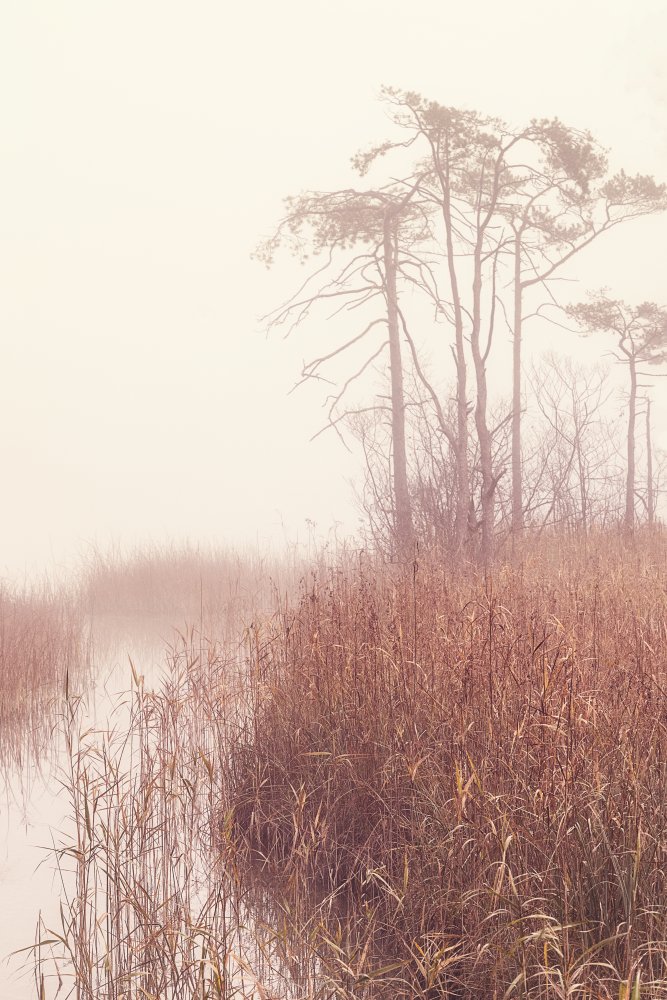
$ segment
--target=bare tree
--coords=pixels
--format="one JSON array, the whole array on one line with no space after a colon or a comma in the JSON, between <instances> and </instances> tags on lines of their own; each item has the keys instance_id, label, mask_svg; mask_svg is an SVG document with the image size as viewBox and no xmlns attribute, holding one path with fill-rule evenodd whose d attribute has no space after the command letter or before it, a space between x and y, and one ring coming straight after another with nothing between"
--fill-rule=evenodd
<instances>
[{"instance_id":1,"label":"bare tree","mask_svg":"<svg viewBox=\"0 0 667 1000\"><path fill-rule=\"evenodd\" d=\"M525 128L511 128L502 120L443 106L412 92L384 89L394 121L409 138L385 142L357 161L362 171L387 151L407 147L426 154L418 163L421 195L439 208L443 225L442 245L448 274L457 379L457 467L459 471L459 531L463 522L463 507L469 505L468 420L466 341L470 344L476 391L474 418L482 471L481 502L482 549L486 559L491 555L496 491L503 471L493 464L494 447L488 418L489 394L487 367L499 305L512 335L512 528L520 533L524 519L521 449L522 386L522 343L526 292L538 285L547 290L547 301L554 300L548 286L558 270L598 237L625 221L667 207L667 189L647 176L630 177L622 171L609 178L606 156L589 133L567 127L557 119L532 120ZM512 321L497 290L500 269L511 261ZM470 298L463 292L470 280ZM531 315L540 315L540 304Z\"/></svg>"},{"instance_id":2,"label":"bare tree","mask_svg":"<svg viewBox=\"0 0 667 1000\"><path fill-rule=\"evenodd\" d=\"M606 370L600 366L588 367L575 364L571 358L550 354L531 367L528 381L534 414L524 456L524 485L526 492L526 512L533 524L542 526L555 525L586 531L595 524L608 521L615 504L618 484L617 466L618 440L617 430L606 415L606 406L613 393Z\"/></svg>"},{"instance_id":3,"label":"bare tree","mask_svg":"<svg viewBox=\"0 0 667 1000\"><path fill-rule=\"evenodd\" d=\"M459 552L477 539L483 561L492 559L497 532L520 534L527 513L580 519L585 529L594 518L601 445L594 452L583 445L596 421L586 409L595 393L585 384L583 402L573 398L579 376L570 371L553 398L569 390L571 405L567 430L551 401L541 408L544 427L552 420L553 453L535 438L530 440L529 454L522 456L522 346L525 323L558 302L550 289L559 269L604 233L629 220L667 207L667 189L648 176L608 175L607 157L589 133L569 128L557 119L541 119L517 129L496 118L440 105L412 92L384 88L383 96L399 134L352 158L357 172L364 177L388 155L412 158L371 188L307 193L287 200L287 211L274 236L261 245L257 255L269 265L282 245L304 260L319 255L325 259L292 297L267 318L268 325L295 328L327 302L333 306L330 317L363 316L356 330L346 332L334 346L303 364L301 381L324 379L341 358L357 355L328 397L327 426L338 431L352 422L367 461L368 486L375 494L383 482L391 498L374 529L391 535L393 551L404 558L414 550L415 537L431 535L425 512L431 509L441 536ZM417 290L434 311L429 330L448 328L455 375L453 406L445 402L425 362L423 341L414 337L404 292ZM655 363L654 355L634 351L632 337L624 336L618 346L631 371L631 421L627 445L626 524L634 521L636 363ZM490 357L500 328L512 338L512 399L499 410L490 375ZM387 399L349 406L348 390L384 358L391 384ZM525 468L540 453L547 467L526 482ZM594 309L577 317L592 329ZM654 501L648 488L649 517L653 517ZM511 488L502 478L511 467ZM605 499L605 517L612 507Z\"/></svg>"},{"instance_id":4,"label":"bare tree","mask_svg":"<svg viewBox=\"0 0 667 1000\"><path fill-rule=\"evenodd\" d=\"M416 198L417 183L406 189L395 184L380 190L359 191L351 189L333 192L312 192L287 200L287 213L273 236L259 247L256 256L270 266L279 247L284 245L303 260L313 254L326 254L325 264L315 270L290 299L266 318L270 328L288 324L288 331L307 320L315 306L334 301L333 315L361 309L379 297L383 303L382 312L351 337L303 365L301 382L322 377L325 366L381 329L386 329L386 339L375 345L352 374L345 378L341 389L329 397L328 426L337 428L351 411L338 409L349 387L388 349L391 392L392 433L391 437L394 543L397 554L407 557L413 549L414 536L407 471L401 330L397 277L400 267L413 257L413 249L428 232L427 214ZM418 258L420 285L428 283L428 265Z\"/></svg>"},{"instance_id":5,"label":"bare tree","mask_svg":"<svg viewBox=\"0 0 667 1000\"><path fill-rule=\"evenodd\" d=\"M604 293L599 293L588 302L568 307L569 314L588 332L608 332L616 337L616 358L627 366L629 379L627 441L627 459L624 524L627 530L632 530L635 523L636 445L635 434L637 411L638 376L646 374L639 371L638 365L647 364L655 366L667 361L667 310L649 302L632 307L620 300L611 299Z\"/></svg>"},{"instance_id":6,"label":"bare tree","mask_svg":"<svg viewBox=\"0 0 667 1000\"><path fill-rule=\"evenodd\" d=\"M534 121L516 136L511 161L506 154L503 169L504 203L497 208L509 221L512 231L513 280L512 451L512 526L515 533L522 532L524 521L521 445L522 408L522 348L525 296L530 289L541 286L546 293L546 302L537 305L531 316L537 316L544 305L555 300L548 283L563 266L600 236L622 223L667 207L667 188L647 176L628 176L622 171L611 177L607 174L607 158L590 133L567 127L557 119Z\"/></svg>"},{"instance_id":7,"label":"bare tree","mask_svg":"<svg viewBox=\"0 0 667 1000\"><path fill-rule=\"evenodd\" d=\"M393 120L409 138L381 144L357 160L364 172L380 155L407 146L423 155L416 168L420 175L419 194L438 209L442 222L441 244L444 254L450 299L440 307L451 316L454 333L453 351L456 368L457 427L455 444L458 482L457 535L461 546L469 529L471 494L469 456L469 426L470 404L468 400L466 342L470 346L475 382L474 421L481 469L480 508L481 549L484 560L490 560L493 549L495 494L502 471L494 466L493 432L489 418L489 390L487 368L496 322L496 286L500 258L507 246L508 234L498 214L506 188L505 163L510 151L519 139L501 120L439 105L414 93L387 89L383 93L390 106ZM463 292L469 281L469 298Z\"/></svg>"}]
</instances>

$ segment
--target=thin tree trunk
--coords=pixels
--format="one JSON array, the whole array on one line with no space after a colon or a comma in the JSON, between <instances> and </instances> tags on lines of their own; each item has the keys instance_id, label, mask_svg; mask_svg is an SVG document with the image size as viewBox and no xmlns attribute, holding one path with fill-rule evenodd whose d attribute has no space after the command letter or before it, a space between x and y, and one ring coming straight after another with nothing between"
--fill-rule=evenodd
<instances>
[{"instance_id":1,"label":"thin tree trunk","mask_svg":"<svg viewBox=\"0 0 667 1000\"><path fill-rule=\"evenodd\" d=\"M460 335L457 329L455 350L457 379L456 399L457 409L457 439L456 462L457 483L455 529L457 547L462 548L468 538L469 528L469 514L471 499L470 476L468 456L469 428L468 424L467 375L462 327Z\"/></svg>"},{"instance_id":2,"label":"thin tree trunk","mask_svg":"<svg viewBox=\"0 0 667 1000\"><path fill-rule=\"evenodd\" d=\"M393 213L386 211L384 218L384 235L383 248L390 358L392 426L393 487L394 493L394 527L399 557L409 557L414 545L414 531L408 483L405 423L405 406L399 326L396 276L396 243Z\"/></svg>"},{"instance_id":3,"label":"thin tree trunk","mask_svg":"<svg viewBox=\"0 0 667 1000\"><path fill-rule=\"evenodd\" d=\"M485 360L480 346L481 315L482 265L481 261L482 237L481 232L478 236L474 256L473 299L473 320L471 334L471 344L476 380L475 422L479 444L482 482L481 491L481 533L482 559L485 565L491 561L493 554L493 539L495 503L495 485L493 473L492 436L488 426L487 416L488 394Z\"/></svg>"},{"instance_id":4,"label":"thin tree trunk","mask_svg":"<svg viewBox=\"0 0 667 1000\"><path fill-rule=\"evenodd\" d=\"M637 383L636 358L634 354L629 357L630 377L631 384L630 388L627 445L627 466L625 526L630 532L634 527L635 517L635 435L636 413Z\"/></svg>"},{"instance_id":5,"label":"thin tree trunk","mask_svg":"<svg viewBox=\"0 0 667 1000\"><path fill-rule=\"evenodd\" d=\"M521 371L522 323L522 299L523 289L521 281L521 235L518 231L515 238L514 257L514 318L513 341L513 379L512 402L511 453L512 479L512 532L517 535L523 531L524 525L522 468L521 461Z\"/></svg>"},{"instance_id":6,"label":"thin tree trunk","mask_svg":"<svg viewBox=\"0 0 667 1000\"><path fill-rule=\"evenodd\" d=\"M652 450L651 427L650 410L651 412L651 401L647 397L646 404L646 440L647 462L647 515L649 528L653 528L655 521L655 498L653 478L653 467Z\"/></svg>"},{"instance_id":7,"label":"thin tree trunk","mask_svg":"<svg viewBox=\"0 0 667 1000\"><path fill-rule=\"evenodd\" d=\"M580 523L585 536L588 531L588 499L587 480L582 439L584 427L580 415L580 402L578 398L576 383L573 382L571 389L574 442L574 448L576 452L577 468L580 502L581 506L580 517Z\"/></svg>"},{"instance_id":8,"label":"thin tree trunk","mask_svg":"<svg viewBox=\"0 0 667 1000\"><path fill-rule=\"evenodd\" d=\"M475 421L480 450L480 464L482 479L481 510L481 531L482 557L484 564L488 564L493 556L493 538L495 515L495 484L493 475L492 456L492 441L486 418L487 400L486 374L484 370L484 363L478 364L476 359L475 364L477 375L477 398L475 410Z\"/></svg>"},{"instance_id":9,"label":"thin tree trunk","mask_svg":"<svg viewBox=\"0 0 667 1000\"><path fill-rule=\"evenodd\" d=\"M461 548L467 540L469 528L469 515L471 499L470 474L468 462L468 450L469 436L467 386L467 369L465 352L463 312L459 290L454 251L454 239L451 209L448 168L443 170L442 165L436 158L435 162L440 181L442 193L442 208L445 231L447 262L453 306L455 331L455 344L454 353L456 369L457 444L456 457L457 487L455 525L455 534L458 547Z\"/></svg>"},{"instance_id":10,"label":"thin tree trunk","mask_svg":"<svg viewBox=\"0 0 667 1000\"><path fill-rule=\"evenodd\" d=\"M581 440L577 430L576 444L579 487L581 508L580 523L585 536L588 532L588 502L586 476Z\"/></svg>"}]
</instances>

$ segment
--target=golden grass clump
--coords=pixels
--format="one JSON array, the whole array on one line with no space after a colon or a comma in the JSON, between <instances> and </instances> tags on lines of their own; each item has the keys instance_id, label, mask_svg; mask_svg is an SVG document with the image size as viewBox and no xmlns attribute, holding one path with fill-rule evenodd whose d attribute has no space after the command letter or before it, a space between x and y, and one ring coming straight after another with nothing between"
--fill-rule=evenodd
<instances>
[{"instance_id":1,"label":"golden grass clump","mask_svg":"<svg viewBox=\"0 0 667 1000\"><path fill-rule=\"evenodd\" d=\"M451 569L426 555L404 571L362 557L313 576L296 608L254 632L249 717L236 734L229 751L230 836L237 868L271 886L276 911L294 939L308 940L318 958L320 982L340 997L501 998L667 996L667 547L661 535L629 548L609 538L558 546L553 540L487 574Z\"/></svg>"},{"instance_id":2,"label":"golden grass clump","mask_svg":"<svg viewBox=\"0 0 667 1000\"><path fill-rule=\"evenodd\" d=\"M622 538L542 539L488 572L451 566L427 552L404 568L361 553L319 560L294 599L276 589L271 614L249 603L240 647L190 632L170 651L162 683L149 691L134 665L132 692L119 697L108 728L91 729L71 693L63 709L70 819L55 853L64 887L59 923L43 923L34 950L37 994L42 998L70 988L81 998L377 1000L505 1000L637 1000L667 997L667 543L659 533L628 546Z\"/></svg>"}]
</instances>

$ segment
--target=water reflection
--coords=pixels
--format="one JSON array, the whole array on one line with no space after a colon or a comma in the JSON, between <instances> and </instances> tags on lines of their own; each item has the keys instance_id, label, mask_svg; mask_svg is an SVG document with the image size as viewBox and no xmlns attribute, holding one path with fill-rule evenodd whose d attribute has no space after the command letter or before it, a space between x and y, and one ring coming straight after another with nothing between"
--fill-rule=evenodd
<instances>
[{"instance_id":1,"label":"water reflection","mask_svg":"<svg viewBox=\"0 0 667 1000\"><path fill-rule=\"evenodd\" d=\"M207 982L212 990L233 988L261 997L274 963L270 933L265 945L243 897L232 894L220 856L221 805L228 776L225 754L230 729L245 726L244 677L244 631L255 607L268 605L276 588L271 578L257 574L252 588L227 587L213 599L200 588L197 616L192 603L159 602L139 613L118 601L119 588L112 588L110 601L96 595L95 613L81 619L82 645L40 704L31 733L22 735L21 751L5 755L3 800L0 804L3 844L0 860L0 956L0 996L17 1000L68 995L76 981L77 996L119 997L140 987L159 997L192 995L178 991ZM50 942L30 951L37 938ZM196 628L186 624L188 614L197 620Z\"/></svg>"},{"instance_id":2,"label":"water reflection","mask_svg":"<svg viewBox=\"0 0 667 1000\"><path fill-rule=\"evenodd\" d=\"M32 973L25 968L25 954L12 957L12 953L28 947L34 940L36 922L39 914L46 927L56 926L63 889L59 872L54 869L53 848L71 829L70 805L62 781L69 761L63 714L67 703L64 691L57 692L43 706L44 719L18 753L5 760L0 816L1 820L0 888L3 904L0 909L0 996L23 1000L36 996ZM119 726L123 709L122 692L129 691L132 681L131 662L137 665L148 687L158 683L166 657L165 637L174 637L167 616L108 616L86 622L86 655L91 657L84 670L71 670L69 703L76 702L79 722L82 728L103 733Z\"/></svg>"}]
</instances>

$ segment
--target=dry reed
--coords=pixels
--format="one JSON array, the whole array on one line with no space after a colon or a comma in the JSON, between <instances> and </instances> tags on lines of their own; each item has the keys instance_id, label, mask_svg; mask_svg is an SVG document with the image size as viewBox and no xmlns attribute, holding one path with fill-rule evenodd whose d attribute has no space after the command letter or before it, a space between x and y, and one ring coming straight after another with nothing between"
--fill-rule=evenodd
<instances>
[{"instance_id":1,"label":"dry reed","mask_svg":"<svg viewBox=\"0 0 667 1000\"><path fill-rule=\"evenodd\" d=\"M622 539L546 540L487 574L447 567L427 554L410 567L387 566L363 554L320 563L303 583L300 600L281 599L272 615L249 617L243 657L190 633L172 653L163 687L149 693L138 677L114 732L78 734L77 709L70 697L63 713L72 761L66 784L72 807L72 831L58 853L66 896L59 928L42 928L36 971L38 996L47 997L68 974L77 998L198 997L418 998L635 1000L667 996L667 715L667 544L657 533L628 549Z\"/></svg>"},{"instance_id":2,"label":"dry reed","mask_svg":"<svg viewBox=\"0 0 667 1000\"><path fill-rule=\"evenodd\" d=\"M631 548L611 537L558 544L553 540L490 573L454 572L426 556L403 572L363 558L313 577L296 610L273 623L255 642L252 719L231 749L234 833L247 869L270 872L277 900L291 900L291 937L307 936L319 957L322 982L339 997L507 998L667 996L667 907L664 890L667 850L667 546L658 534Z\"/></svg>"},{"instance_id":3,"label":"dry reed","mask_svg":"<svg viewBox=\"0 0 667 1000\"><path fill-rule=\"evenodd\" d=\"M58 700L70 680L79 682L90 667L87 633L76 600L66 591L47 584L19 589L4 585L0 587L0 766L5 774L10 770L18 772L39 760L48 742L55 720L54 700Z\"/></svg>"}]
</instances>

